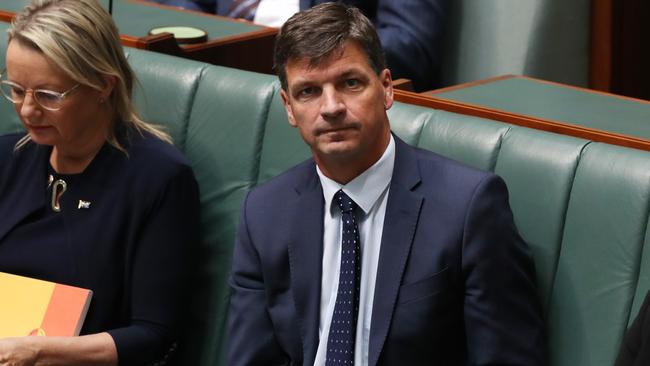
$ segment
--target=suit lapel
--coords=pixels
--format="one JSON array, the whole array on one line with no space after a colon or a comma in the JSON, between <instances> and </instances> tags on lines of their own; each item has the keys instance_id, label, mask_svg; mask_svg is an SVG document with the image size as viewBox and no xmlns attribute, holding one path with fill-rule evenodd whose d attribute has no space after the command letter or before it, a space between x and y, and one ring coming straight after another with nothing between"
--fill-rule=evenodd
<instances>
[{"instance_id":1,"label":"suit lapel","mask_svg":"<svg viewBox=\"0 0 650 366\"><path fill-rule=\"evenodd\" d=\"M288 219L293 224L289 245L289 251L291 282L296 310L300 323L302 336L304 364L313 364L317 350L319 337L318 335L319 323L322 268L323 242L323 210L324 200L321 186L312 162L305 170L300 184L296 186L296 197L288 211L293 216Z\"/></svg>"},{"instance_id":2,"label":"suit lapel","mask_svg":"<svg viewBox=\"0 0 650 366\"><path fill-rule=\"evenodd\" d=\"M390 327L397 297L403 275L412 244L423 200L421 196L412 191L420 181L420 176L416 157L412 149L396 137L396 158L389 194L385 216L375 290L370 334L369 351L369 365L373 366L377 364L382 349Z\"/></svg>"}]
</instances>

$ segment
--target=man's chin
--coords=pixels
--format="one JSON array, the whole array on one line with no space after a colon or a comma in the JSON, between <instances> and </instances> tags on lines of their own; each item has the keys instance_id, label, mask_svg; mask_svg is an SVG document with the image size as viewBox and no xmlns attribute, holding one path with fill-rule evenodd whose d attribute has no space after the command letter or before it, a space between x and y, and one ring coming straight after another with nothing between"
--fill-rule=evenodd
<instances>
[{"instance_id":1,"label":"man's chin","mask_svg":"<svg viewBox=\"0 0 650 366\"><path fill-rule=\"evenodd\" d=\"M319 154L323 156L332 159L342 158L340 159L346 158L352 155L356 152L357 148L356 144L349 141L335 141L320 145Z\"/></svg>"}]
</instances>

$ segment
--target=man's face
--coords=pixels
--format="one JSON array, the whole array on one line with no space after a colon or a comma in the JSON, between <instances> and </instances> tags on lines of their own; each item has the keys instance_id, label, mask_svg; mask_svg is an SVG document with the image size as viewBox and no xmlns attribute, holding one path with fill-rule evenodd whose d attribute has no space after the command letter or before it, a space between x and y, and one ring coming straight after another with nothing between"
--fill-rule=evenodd
<instances>
[{"instance_id":1,"label":"man's face","mask_svg":"<svg viewBox=\"0 0 650 366\"><path fill-rule=\"evenodd\" d=\"M304 140L310 147L318 165L336 163L354 164L364 171L382 156L390 138L390 129L386 111L393 103L392 79L389 70L385 69L378 75L374 72L361 48L354 42L348 42L344 45L341 53L337 52L317 66L311 67L308 59L290 59L286 64L287 90L281 90L282 99L288 115L289 123L294 127L298 128Z\"/></svg>"}]
</instances>

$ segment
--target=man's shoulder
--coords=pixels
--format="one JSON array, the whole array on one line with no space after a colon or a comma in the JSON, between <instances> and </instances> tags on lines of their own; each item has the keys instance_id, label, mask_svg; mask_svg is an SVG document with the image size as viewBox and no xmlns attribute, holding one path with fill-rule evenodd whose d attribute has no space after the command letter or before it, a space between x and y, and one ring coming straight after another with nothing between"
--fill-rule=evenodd
<instances>
[{"instance_id":1,"label":"man's shoulder","mask_svg":"<svg viewBox=\"0 0 650 366\"><path fill-rule=\"evenodd\" d=\"M412 154L417 160L419 171L423 180L434 179L438 181L442 180L458 184L463 183L468 184L473 186L488 178L497 177L493 172L477 168L428 150L412 146L408 146Z\"/></svg>"},{"instance_id":2,"label":"man's shoulder","mask_svg":"<svg viewBox=\"0 0 650 366\"><path fill-rule=\"evenodd\" d=\"M409 147L411 157L416 163L419 181L415 190L420 194L426 197L433 198L432 202L443 202L456 206L466 206L479 195L484 198L485 193L489 196L505 194L507 197L507 188L501 178L492 172L476 168L427 150L414 147ZM404 179L403 177L399 178L394 176L394 179Z\"/></svg>"},{"instance_id":3,"label":"man's shoulder","mask_svg":"<svg viewBox=\"0 0 650 366\"><path fill-rule=\"evenodd\" d=\"M271 201L284 198L296 191L296 187L306 184L314 179L318 179L313 159L309 159L287 170L265 182L253 188L249 194L249 199L257 202L262 201Z\"/></svg>"},{"instance_id":4,"label":"man's shoulder","mask_svg":"<svg viewBox=\"0 0 650 366\"><path fill-rule=\"evenodd\" d=\"M313 159L310 158L292 167L267 181L262 183L253 189L252 192L267 194L274 193L279 193L285 191L293 191L296 186L317 176Z\"/></svg>"}]
</instances>

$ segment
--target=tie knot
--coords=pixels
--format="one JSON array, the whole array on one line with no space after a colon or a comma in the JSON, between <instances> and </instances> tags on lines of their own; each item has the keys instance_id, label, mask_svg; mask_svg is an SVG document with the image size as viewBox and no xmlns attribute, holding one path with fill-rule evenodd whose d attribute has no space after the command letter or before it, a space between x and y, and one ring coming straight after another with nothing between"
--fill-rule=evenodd
<instances>
[{"instance_id":1,"label":"tie knot","mask_svg":"<svg viewBox=\"0 0 650 366\"><path fill-rule=\"evenodd\" d=\"M339 190L335 195L335 201L340 210L344 213L353 211L356 209L357 205L350 197L341 190Z\"/></svg>"}]
</instances>

